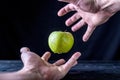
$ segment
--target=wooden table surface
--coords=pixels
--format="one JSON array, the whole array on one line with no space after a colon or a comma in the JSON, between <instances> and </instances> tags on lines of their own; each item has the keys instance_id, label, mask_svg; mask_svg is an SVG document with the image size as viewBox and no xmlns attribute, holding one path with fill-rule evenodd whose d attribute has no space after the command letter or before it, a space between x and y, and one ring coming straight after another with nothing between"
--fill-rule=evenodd
<instances>
[{"instance_id":1,"label":"wooden table surface","mask_svg":"<svg viewBox=\"0 0 120 80\"><path fill-rule=\"evenodd\" d=\"M120 80L120 61L79 61L79 64L72 68L66 76L61 80ZM22 62L18 60L0 60L0 71L3 72L9 72L16 71L22 68L23 66Z\"/></svg>"}]
</instances>

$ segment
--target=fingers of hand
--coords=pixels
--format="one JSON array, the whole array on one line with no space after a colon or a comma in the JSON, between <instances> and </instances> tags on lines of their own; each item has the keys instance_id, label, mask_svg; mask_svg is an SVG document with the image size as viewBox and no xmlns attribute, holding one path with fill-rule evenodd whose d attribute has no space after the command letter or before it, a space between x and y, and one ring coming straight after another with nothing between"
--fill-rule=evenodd
<instances>
[{"instance_id":1,"label":"fingers of hand","mask_svg":"<svg viewBox=\"0 0 120 80\"><path fill-rule=\"evenodd\" d=\"M51 53L49 52L45 52L41 58L46 61L48 61L51 56Z\"/></svg>"},{"instance_id":2,"label":"fingers of hand","mask_svg":"<svg viewBox=\"0 0 120 80\"><path fill-rule=\"evenodd\" d=\"M74 66L78 64L77 60L73 65Z\"/></svg>"},{"instance_id":3,"label":"fingers of hand","mask_svg":"<svg viewBox=\"0 0 120 80\"><path fill-rule=\"evenodd\" d=\"M65 63L65 60L63 59L61 59L52 64L58 66L59 66Z\"/></svg>"},{"instance_id":4,"label":"fingers of hand","mask_svg":"<svg viewBox=\"0 0 120 80\"><path fill-rule=\"evenodd\" d=\"M58 16L62 16L72 11L75 11L75 6L73 4L69 4L59 10L58 12Z\"/></svg>"},{"instance_id":5,"label":"fingers of hand","mask_svg":"<svg viewBox=\"0 0 120 80\"><path fill-rule=\"evenodd\" d=\"M80 13L76 13L66 21L66 25L69 26L71 25L79 19L82 17L78 14Z\"/></svg>"},{"instance_id":6,"label":"fingers of hand","mask_svg":"<svg viewBox=\"0 0 120 80\"><path fill-rule=\"evenodd\" d=\"M76 31L82 27L86 24L84 20L83 19L81 20L76 24L72 27L72 31L75 32Z\"/></svg>"},{"instance_id":7,"label":"fingers of hand","mask_svg":"<svg viewBox=\"0 0 120 80\"><path fill-rule=\"evenodd\" d=\"M65 66L63 66L66 71L68 71L72 68L70 67L73 67L73 65L76 65L76 62L79 57L80 57L81 53L79 52L75 52L77 53L74 53L70 59L63 65Z\"/></svg>"},{"instance_id":8,"label":"fingers of hand","mask_svg":"<svg viewBox=\"0 0 120 80\"><path fill-rule=\"evenodd\" d=\"M83 37L83 41L85 41L86 42L92 34L95 29L96 28L92 26L88 26L87 30L84 35Z\"/></svg>"}]
</instances>

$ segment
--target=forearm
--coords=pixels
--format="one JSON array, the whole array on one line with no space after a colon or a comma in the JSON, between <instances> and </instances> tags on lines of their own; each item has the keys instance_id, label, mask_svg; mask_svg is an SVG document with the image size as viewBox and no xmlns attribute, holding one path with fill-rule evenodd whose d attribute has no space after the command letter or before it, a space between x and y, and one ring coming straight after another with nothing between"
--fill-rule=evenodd
<instances>
[{"instance_id":1,"label":"forearm","mask_svg":"<svg viewBox=\"0 0 120 80\"><path fill-rule=\"evenodd\" d=\"M19 72L6 72L4 73L0 73L0 80L22 80L23 77L21 75ZM25 79L23 79L23 80L24 80Z\"/></svg>"},{"instance_id":2,"label":"forearm","mask_svg":"<svg viewBox=\"0 0 120 80\"><path fill-rule=\"evenodd\" d=\"M22 73L18 71L19 72L10 72L4 73L0 73L0 80L30 80L29 77L29 75L27 74Z\"/></svg>"},{"instance_id":3,"label":"forearm","mask_svg":"<svg viewBox=\"0 0 120 80\"><path fill-rule=\"evenodd\" d=\"M20 71L14 72L9 72L5 73L7 72L3 73L0 73L0 80L44 80L40 78L39 74L37 75L33 73L29 72L25 72L21 70ZM39 75L39 79L38 77Z\"/></svg>"}]
</instances>

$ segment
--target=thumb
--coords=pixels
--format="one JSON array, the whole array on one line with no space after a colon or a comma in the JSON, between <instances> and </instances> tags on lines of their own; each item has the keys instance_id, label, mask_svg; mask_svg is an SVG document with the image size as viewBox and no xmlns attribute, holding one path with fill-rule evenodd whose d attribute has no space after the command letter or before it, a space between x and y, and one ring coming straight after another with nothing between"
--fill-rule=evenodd
<instances>
[{"instance_id":1,"label":"thumb","mask_svg":"<svg viewBox=\"0 0 120 80\"><path fill-rule=\"evenodd\" d=\"M25 67L28 63L29 64L30 61L32 56L29 48L25 47L24 47L20 49L21 54L21 58L24 65Z\"/></svg>"},{"instance_id":2,"label":"thumb","mask_svg":"<svg viewBox=\"0 0 120 80\"><path fill-rule=\"evenodd\" d=\"M35 66L39 64L40 62L41 64L41 59L38 55L33 52L32 52L28 49L30 48L24 47L23 48L22 47L20 51L21 53L21 58L23 62L24 66Z\"/></svg>"}]
</instances>

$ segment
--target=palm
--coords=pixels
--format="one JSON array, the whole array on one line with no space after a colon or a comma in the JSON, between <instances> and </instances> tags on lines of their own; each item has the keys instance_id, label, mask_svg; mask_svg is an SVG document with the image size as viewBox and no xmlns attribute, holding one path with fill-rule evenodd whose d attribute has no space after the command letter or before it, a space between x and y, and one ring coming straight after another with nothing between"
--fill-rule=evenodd
<instances>
[{"instance_id":1,"label":"palm","mask_svg":"<svg viewBox=\"0 0 120 80\"><path fill-rule=\"evenodd\" d=\"M109 19L111 15L110 16L107 12L103 11L100 11L96 13L93 13L85 12L81 10L80 9L78 13L81 14L78 16L81 16L85 23L87 23L89 27L95 27L105 22Z\"/></svg>"},{"instance_id":2,"label":"palm","mask_svg":"<svg viewBox=\"0 0 120 80\"><path fill-rule=\"evenodd\" d=\"M81 24L81 23L77 22L79 23L77 24L72 27L72 30L75 31L79 29L84 25L87 24L88 26L87 30L84 36L83 35L83 40L88 40L88 39L93 32L94 30L97 26L102 24L106 22L113 14L110 14L109 12L102 10L103 11L99 11L96 13L86 12L82 10L78 9L77 11L79 12L77 12L82 19L80 20L81 22L82 20L82 25L77 25L80 24Z\"/></svg>"},{"instance_id":3,"label":"palm","mask_svg":"<svg viewBox=\"0 0 120 80\"><path fill-rule=\"evenodd\" d=\"M59 16L62 16L68 13L68 12L75 11L77 12L71 17L67 20L66 21L66 25L69 26L74 23L79 19L81 19L79 22L72 26L72 31L75 31L79 29L86 24L88 25L87 31L86 32L83 37L84 42L85 41L89 40L88 39L91 35L96 27L97 26L106 22L113 14L114 13L111 13L106 10L99 10L95 12L90 12L88 8L88 11L86 11L82 10L79 6L77 6L74 4L71 3L67 5L61 9L60 10L58 13Z\"/></svg>"},{"instance_id":4,"label":"palm","mask_svg":"<svg viewBox=\"0 0 120 80\"><path fill-rule=\"evenodd\" d=\"M43 80L57 80L61 79L65 76L72 66L74 66L77 62L76 60L79 58L80 54L81 53L77 52L65 63L65 60L63 59L61 59L52 64L48 62L48 58L49 59L51 55L50 56L50 52L46 52L42 57L40 57L36 54L30 51L23 48L21 51L22 53L21 58L22 56L22 60L24 64L24 69L26 69L36 72L42 76Z\"/></svg>"}]
</instances>

